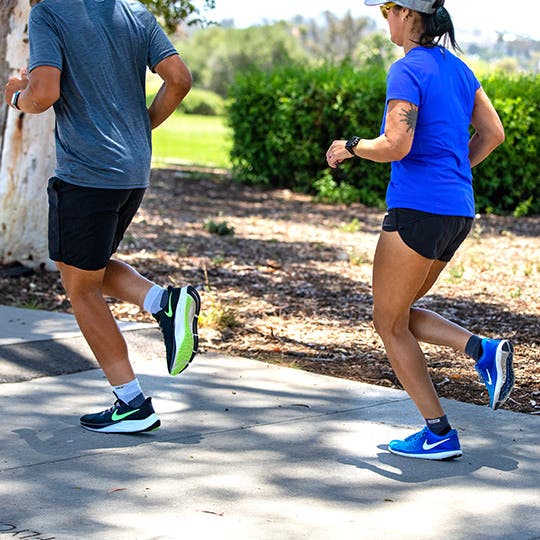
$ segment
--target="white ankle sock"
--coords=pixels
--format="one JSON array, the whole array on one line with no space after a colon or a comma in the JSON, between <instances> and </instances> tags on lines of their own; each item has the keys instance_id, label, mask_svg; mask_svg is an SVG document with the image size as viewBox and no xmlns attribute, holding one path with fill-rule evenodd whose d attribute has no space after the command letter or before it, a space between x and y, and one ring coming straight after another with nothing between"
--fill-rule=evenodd
<instances>
[{"instance_id":1,"label":"white ankle sock","mask_svg":"<svg viewBox=\"0 0 540 540\"><path fill-rule=\"evenodd\" d=\"M144 309L152 314L158 313L162 308L161 304L161 300L163 293L167 290L157 285L153 285L151 289L148 292L144 300Z\"/></svg>"},{"instance_id":2,"label":"white ankle sock","mask_svg":"<svg viewBox=\"0 0 540 540\"><path fill-rule=\"evenodd\" d=\"M113 390L115 394L120 400L129 405L135 407L139 407L144 402L145 398L137 378L136 378L131 381L125 384L117 386L113 386Z\"/></svg>"}]
</instances>

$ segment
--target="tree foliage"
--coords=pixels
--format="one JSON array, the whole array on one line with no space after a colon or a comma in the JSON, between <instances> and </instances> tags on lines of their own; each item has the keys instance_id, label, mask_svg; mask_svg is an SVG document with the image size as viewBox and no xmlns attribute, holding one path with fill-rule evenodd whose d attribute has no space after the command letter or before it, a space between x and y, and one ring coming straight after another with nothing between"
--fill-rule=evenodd
<instances>
[{"instance_id":1,"label":"tree foliage","mask_svg":"<svg viewBox=\"0 0 540 540\"><path fill-rule=\"evenodd\" d=\"M341 19L329 11L325 11L322 22L315 19L305 19L300 16L293 19L293 31L310 57L332 62L340 62L344 60L353 58L358 45L368 32L373 30L373 21L367 17L354 18L349 11Z\"/></svg>"},{"instance_id":2,"label":"tree foliage","mask_svg":"<svg viewBox=\"0 0 540 540\"><path fill-rule=\"evenodd\" d=\"M183 22L189 25L198 24L203 24L208 22L202 14L200 9L196 7L193 2L186 0L142 0L149 10L161 19L163 25L170 33L174 32L179 24ZM209 10L215 7L215 0L205 0L203 10Z\"/></svg>"},{"instance_id":3,"label":"tree foliage","mask_svg":"<svg viewBox=\"0 0 540 540\"><path fill-rule=\"evenodd\" d=\"M307 56L297 39L292 35L289 23L280 22L271 25L257 26L241 29L218 27L207 28L202 31L197 31L187 40L177 44L178 49L191 70L195 86L201 86L226 97L229 88L237 74L257 68L264 71L268 71L277 67L307 61Z\"/></svg>"},{"instance_id":4,"label":"tree foliage","mask_svg":"<svg viewBox=\"0 0 540 540\"><path fill-rule=\"evenodd\" d=\"M267 72L277 67L298 64L319 65L323 62L339 63L345 59L351 59L366 64L388 64L387 60L394 54L394 46L383 44L381 39L373 41L368 49L359 47L373 29L373 23L368 18L353 18L349 12L341 19L329 12L325 12L320 19L306 19L299 16L288 22L284 21L241 29L225 25L196 31L176 46L190 67L196 85L216 92L224 96L237 75L255 68Z\"/></svg>"}]
</instances>

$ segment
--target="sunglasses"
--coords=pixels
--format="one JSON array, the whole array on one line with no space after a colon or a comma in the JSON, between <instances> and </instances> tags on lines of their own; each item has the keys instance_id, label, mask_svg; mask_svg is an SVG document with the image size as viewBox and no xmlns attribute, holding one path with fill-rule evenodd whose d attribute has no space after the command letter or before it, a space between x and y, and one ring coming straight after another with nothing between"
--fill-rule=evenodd
<instances>
[{"instance_id":1,"label":"sunglasses","mask_svg":"<svg viewBox=\"0 0 540 540\"><path fill-rule=\"evenodd\" d=\"M392 8L396 7L397 4L393 2L388 2L383 5L379 6L383 17L385 18L383 19L388 19L389 12L390 12Z\"/></svg>"}]
</instances>

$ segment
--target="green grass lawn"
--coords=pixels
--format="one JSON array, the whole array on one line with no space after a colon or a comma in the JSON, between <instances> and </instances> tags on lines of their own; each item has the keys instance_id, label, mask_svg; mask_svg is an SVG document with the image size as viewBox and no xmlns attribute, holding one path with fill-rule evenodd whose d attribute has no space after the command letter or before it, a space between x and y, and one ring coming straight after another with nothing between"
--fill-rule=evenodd
<instances>
[{"instance_id":1,"label":"green grass lawn","mask_svg":"<svg viewBox=\"0 0 540 540\"><path fill-rule=\"evenodd\" d=\"M170 163L183 164L191 164L201 166L230 168L229 154L232 143L230 130L225 124L225 119L220 117L189 115L175 113L153 132L153 159L156 164Z\"/></svg>"}]
</instances>

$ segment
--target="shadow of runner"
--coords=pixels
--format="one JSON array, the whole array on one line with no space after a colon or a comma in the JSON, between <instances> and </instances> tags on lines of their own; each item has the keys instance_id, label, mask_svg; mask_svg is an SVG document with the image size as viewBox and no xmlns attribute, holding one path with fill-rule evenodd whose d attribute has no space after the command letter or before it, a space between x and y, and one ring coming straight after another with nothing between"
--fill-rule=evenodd
<instances>
[{"instance_id":1,"label":"shadow of runner","mask_svg":"<svg viewBox=\"0 0 540 540\"><path fill-rule=\"evenodd\" d=\"M501 455L499 451L478 448L466 451L466 455L451 461L437 461L407 458L394 455L388 452L387 445L378 445L378 449L385 451L377 454L379 465L362 460L355 456L341 457L338 462L345 465L351 465L360 469L365 469L383 477L403 483L412 484L422 483L437 479L456 477L468 477L483 468L488 468L500 472L510 472L519 469L519 462L512 457Z\"/></svg>"}]
</instances>

